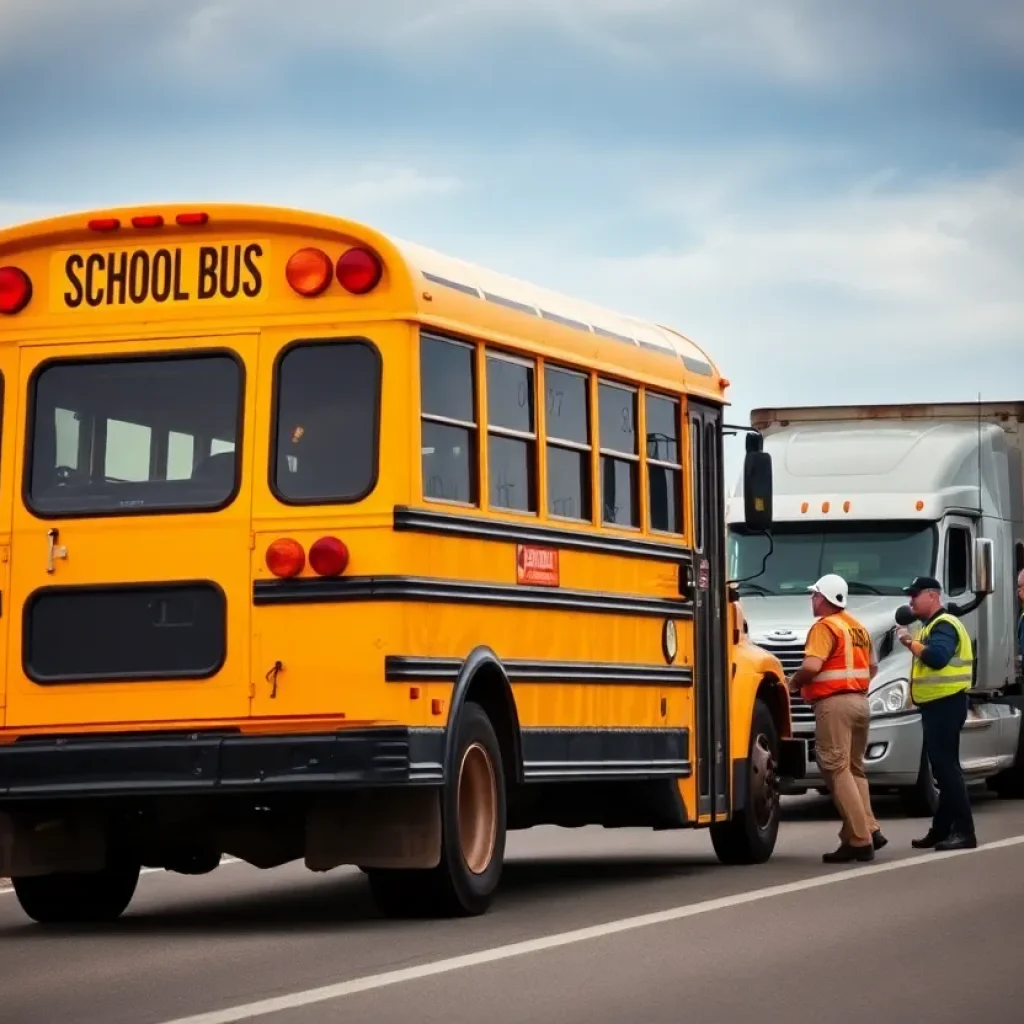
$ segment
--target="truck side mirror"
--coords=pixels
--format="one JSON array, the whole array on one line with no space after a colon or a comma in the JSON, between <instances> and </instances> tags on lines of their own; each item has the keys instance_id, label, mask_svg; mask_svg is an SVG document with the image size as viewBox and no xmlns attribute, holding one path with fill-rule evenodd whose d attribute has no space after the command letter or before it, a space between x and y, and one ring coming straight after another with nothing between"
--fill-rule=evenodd
<instances>
[{"instance_id":1,"label":"truck side mirror","mask_svg":"<svg viewBox=\"0 0 1024 1024\"><path fill-rule=\"evenodd\" d=\"M771 456L761 449L761 435L751 434L747 436L746 452L743 469L744 517L746 528L753 532L768 532L773 521L773 485Z\"/></svg>"},{"instance_id":2,"label":"truck side mirror","mask_svg":"<svg viewBox=\"0 0 1024 1024\"><path fill-rule=\"evenodd\" d=\"M995 588L994 573L994 542L988 538L977 538L975 541L973 567L974 571L973 588L976 595L992 594Z\"/></svg>"}]
</instances>

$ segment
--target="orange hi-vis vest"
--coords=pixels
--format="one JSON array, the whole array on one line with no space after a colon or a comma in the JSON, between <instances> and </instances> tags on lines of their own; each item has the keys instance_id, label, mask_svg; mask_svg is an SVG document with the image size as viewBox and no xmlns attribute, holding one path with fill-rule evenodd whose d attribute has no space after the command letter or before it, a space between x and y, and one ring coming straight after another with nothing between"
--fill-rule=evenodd
<instances>
[{"instance_id":1,"label":"orange hi-vis vest","mask_svg":"<svg viewBox=\"0 0 1024 1024\"><path fill-rule=\"evenodd\" d=\"M836 641L831 654L825 661L817 675L800 689L802 698L809 703L840 693L867 693L870 681L871 638L869 633L856 619L844 612L823 617L820 621L834 636Z\"/></svg>"}]
</instances>

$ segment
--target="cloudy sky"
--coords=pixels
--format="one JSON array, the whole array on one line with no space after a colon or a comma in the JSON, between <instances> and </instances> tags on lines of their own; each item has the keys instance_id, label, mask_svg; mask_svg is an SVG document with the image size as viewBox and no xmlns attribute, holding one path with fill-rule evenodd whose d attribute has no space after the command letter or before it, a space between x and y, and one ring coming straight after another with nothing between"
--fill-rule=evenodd
<instances>
[{"instance_id":1,"label":"cloudy sky","mask_svg":"<svg viewBox=\"0 0 1024 1024\"><path fill-rule=\"evenodd\" d=\"M48 213L130 202L248 200L309 207L362 219L396 234L622 310L672 324L710 350L732 382L733 416L745 419L752 405L793 403L1024 398L1024 5L1014 0L433 0L0 0L0 224Z\"/></svg>"}]
</instances>

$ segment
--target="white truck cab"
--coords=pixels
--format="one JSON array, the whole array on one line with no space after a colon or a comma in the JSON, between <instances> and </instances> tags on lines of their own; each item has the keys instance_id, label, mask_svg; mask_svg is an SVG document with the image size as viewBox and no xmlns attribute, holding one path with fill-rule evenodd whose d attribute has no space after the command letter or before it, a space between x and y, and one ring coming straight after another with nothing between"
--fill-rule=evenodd
<instances>
[{"instance_id":1,"label":"white truck cab","mask_svg":"<svg viewBox=\"0 0 1024 1024\"><path fill-rule=\"evenodd\" d=\"M984 781L1005 796L1024 796L1024 761L1020 753L1022 689L1016 674L1017 571L1024 565L1024 490L1021 472L1023 403L758 409L751 414L751 427L762 434L774 475L774 521L770 535L751 533L743 525L742 478L727 503L730 580L735 580L751 640L777 656L789 675L799 667L812 615L808 586L824 573L837 572L850 583L849 610L871 631L880 668L868 694L872 720L865 766L873 791L898 792L907 814L932 815L938 796L923 749L920 717L909 696L910 654L894 637L897 610L908 603L903 590L916 575L933 575L943 582L945 603L956 605L975 645L976 675L961 744L961 761L969 783ZM825 785L813 755L813 710L796 697L792 698L793 731L807 740L806 773L785 781L785 792L798 793Z\"/></svg>"}]
</instances>

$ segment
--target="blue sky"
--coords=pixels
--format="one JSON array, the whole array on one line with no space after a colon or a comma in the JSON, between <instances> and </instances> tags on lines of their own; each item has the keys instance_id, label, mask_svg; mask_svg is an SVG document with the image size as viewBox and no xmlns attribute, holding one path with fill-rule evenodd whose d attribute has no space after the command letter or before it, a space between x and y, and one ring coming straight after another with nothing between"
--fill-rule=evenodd
<instances>
[{"instance_id":1,"label":"blue sky","mask_svg":"<svg viewBox=\"0 0 1024 1024\"><path fill-rule=\"evenodd\" d=\"M7 0L0 16L0 225L48 213L128 202L247 200L308 207L362 219L404 237L627 312L670 323L709 350L732 382L733 417L744 418L755 404L1024 398L1024 5L1017 0L862 0L857 5L834 0L321 0Z\"/></svg>"}]
</instances>

